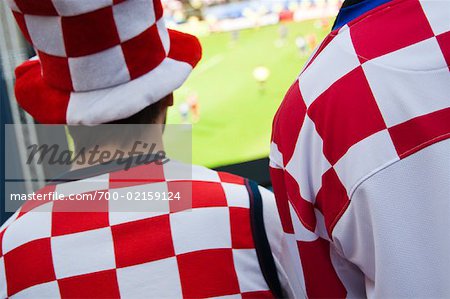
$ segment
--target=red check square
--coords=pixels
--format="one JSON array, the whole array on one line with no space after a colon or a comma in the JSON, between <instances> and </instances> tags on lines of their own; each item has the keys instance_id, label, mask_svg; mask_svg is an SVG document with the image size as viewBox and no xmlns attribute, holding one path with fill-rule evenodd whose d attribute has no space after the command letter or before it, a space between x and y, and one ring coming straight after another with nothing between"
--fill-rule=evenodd
<instances>
[{"instance_id":1,"label":"red check square","mask_svg":"<svg viewBox=\"0 0 450 299\"><path fill-rule=\"evenodd\" d=\"M394 6L385 8L382 12L376 13L376 17L367 17L352 26L350 32L356 53L360 59L361 63L388 53L392 52L434 36L432 29L426 17L419 1L409 1L406 3L402 3L402 9L398 9ZM409 21L414 19L414 22ZM392 25L394 21L395 25Z\"/></svg>"},{"instance_id":2,"label":"red check square","mask_svg":"<svg viewBox=\"0 0 450 299\"><path fill-rule=\"evenodd\" d=\"M289 198L289 202L291 203L294 208L294 210L299 218L303 225L311 231L315 231L317 220L314 211L314 206L311 202L304 199L300 194L300 189L297 181L287 172L285 174L286 187ZM287 210L286 213L291 212ZM290 209L287 206L286 209Z\"/></svg>"},{"instance_id":3,"label":"red check square","mask_svg":"<svg viewBox=\"0 0 450 299\"><path fill-rule=\"evenodd\" d=\"M230 220L232 243L232 247L236 249L246 249L255 248L254 244L251 227L250 218L250 210L246 208L234 207L230 207Z\"/></svg>"},{"instance_id":4,"label":"red check square","mask_svg":"<svg viewBox=\"0 0 450 299\"><path fill-rule=\"evenodd\" d=\"M253 292L246 292L241 294L242 298L243 299L264 299L275 298L271 291L257 291Z\"/></svg>"},{"instance_id":5,"label":"red check square","mask_svg":"<svg viewBox=\"0 0 450 299\"><path fill-rule=\"evenodd\" d=\"M38 200L26 201L25 203L20 210L18 217L18 218L30 211L40 206L50 202L54 198L54 194L56 187L56 185L48 185L35 192L35 197L37 198L41 197L42 199L43 200Z\"/></svg>"},{"instance_id":6,"label":"red check square","mask_svg":"<svg viewBox=\"0 0 450 299\"><path fill-rule=\"evenodd\" d=\"M362 68L358 67L337 81L327 90L318 97L309 108L308 114L316 126L316 130L323 140L323 148L324 154L328 161L333 165L344 155L351 146L377 132L386 129L386 125L366 78Z\"/></svg>"},{"instance_id":7,"label":"red check square","mask_svg":"<svg viewBox=\"0 0 450 299\"><path fill-rule=\"evenodd\" d=\"M42 70L44 79L50 84L56 86L61 89L69 90L73 90L73 86L69 67L68 58L49 55L43 52L38 51L39 59L41 62ZM48 68L49 65L52 68Z\"/></svg>"},{"instance_id":8,"label":"red check square","mask_svg":"<svg viewBox=\"0 0 450 299\"><path fill-rule=\"evenodd\" d=\"M345 298L347 294L346 290L333 267L330 256L330 246L329 242L321 238L311 242L307 242L297 241L304 273L308 273L305 277L306 292L310 298ZM326 285L328 287L322 287Z\"/></svg>"},{"instance_id":9,"label":"red check square","mask_svg":"<svg viewBox=\"0 0 450 299\"><path fill-rule=\"evenodd\" d=\"M22 13L27 14L46 16L53 16L58 15L58 14L55 8L52 0L41 0L37 1L33 0L15 0L15 2Z\"/></svg>"},{"instance_id":10,"label":"red check square","mask_svg":"<svg viewBox=\"0 0 450 299\"><path fill-rule=\"evenodd\" d=\"M3 255L3 240L4 234L6 230L5 229L1 231L0 234L0 257L4 256Z\"/></svg>"},{"instance_id":11,"label":"red check square","mask_svg":"<svg viewBox=\"0 0 450 299\"><path fill-rule=\"evenodd\" d=\"M218 172L220 179L222 183L232 183L242 185L244 184L244 180L242 177L228 173L224 172Z\"/></svg>"},{"instance_id":12,"label":"red check square","mask_svg":"<svg viewBox=\"0 0 450 299\"><path fill-rule=\"evenodd\" d=\"M349 200L346 189L340 180L334 169L330 168L322 177L322 186L317 195L315 205L318 209L324 216L327 230L330 237L335 224L335 221L340 214L343 210L348 204Z\"/></svg>"},{"instance_id":13,"label":"red check square","mask_svg":"<svg viewBox=\"0 0 450 299\"><path fill-rule=\"evenodd\" d=\"M155 14L156 20L158 20L163 17L163 8L160 0L153 0L153 5L155 10Z\"/></svg>"},{"instance_id":14,"label":"red check square","mask_svg":"<svg viewBox=\"0 0 450 299\"><path fill-rule=\"evenodd\" d=\"M227 202L225 193L221 184L214 182L205 182L194 181L192 184L192 208L211 207L223 207L227 206Z\"/></svg>"},{"instance_id":15,"label":"red check square","mask_svg":"<svg viewBox=\"0 0 450 299\"><path fill-rule=\"evenodd\" d=\"M450 31L436 36L436 38L441 49L443 55L445 59L450 71Z\"/></svg>"},{"instance_id":16,"label":"red check square","mask_svg":"<svg viewBox=\"0 0 450 299\"><path fill-rule=\"evenodd\" d=\"M289 89L275 117L273 125L273 140L278 146L279 151L283 153L283 159L285 164L289 161L293 154L303 121L306 115L306 105L300 92L299 83L297 80ZM282 115L284 117L278 117L278 115Z\"/></svg>"},{"instance_id":17,"label":"red check square","mask_svg":"<svg viewBox=\"0 0 450 299\"><path fill-rule=\"evenodd\" d=\"M62 298L106 298L120 298L120 294L117 279L116 270L108 270L71 277L58 280L59 287Z\"/></svg>"},{"instance_id":18,"label":"red check square","mask_svg":"<svg viewBox=\"0 0 450 299\"><path fill-rule=\"evenodd\" d=\"M116 261L117 268L130 266L158 260L174 256L175 255L169 219L169 215L164 215L116 225L111 227L113 237Z\"/></svg>"},{"instance_id":19,"label":"red check square","mask_svg":"<svg viewBox=\"0 0 450 299\"><path fill-rule=\"evenodd\" d=\"M389 131L390 136L398 154L402 159L410 155L434 142L448 137L450 133L450 108L446 108L424 115L414 118L390 128Z\"/></svg>"},{"instance_id":20,"label":"red check square","mask_svg":"<svg viewBox=\"0 0 450 299\"><path fill-rule=\"evenodd\" d=\"M68 57L79 57L97 53L117 45L120 44L120 40L115 23L113 15L112 7L105 7L105 8L81 15L68 17L62 17L62 24L64 40Z\"/></svg>"},{"instance_id":21,"label":"red check square","mask_svg":"<svg viewBox=\"0 0 450 299\"><path fill-rule=\"evenodd\" d=\"M125 170L114 172L110 174L110 188L121 188L134 186L152 183L165 181L164 174L163 166L149 160L150 163L143 165L136 166Z\"/></svg>"},{"instance_id":22,"label":"red check square","mask_svg":"<svg viewBox=\"0 0 450 299\"><path fill-rule=\"evenodd\" d=\"M197 251L179 255L177 257L182 287L183 297L188 298L203 298L229 295L239 293L239 286L237 277L234 266L232 251L231 249L215 249L207 250Z\"/></svg>"},{"instance_id":23,"label":"red check square","mask_svg":"<svg viewBox=\"0 0 450 299\"><path fill-rule=\"evenodd\" d=\"M52 223L52 236L57 236L91 230L109 226L109 220L107 211L108 207L108 200L95 200L93 201L55 201L53 206ZM70 211L73 207L74 211ZM86 208L86 212L82 210ZM101 191L106 193L107 191Z\"/></svg>"},{"instance_id":24,"label":"red check square","mask_svg":"<svg viewBox=\"0 0 450 299\"><path fill-rule=\"evenodd\" d=\"M5 254L4 258L6 278L8 284L8 288L7 292L8 296L12 296L18 292L32 286L56 280L55 272L54 272L50 242L50 238L45 238L32 241L20 246Z\"/></svg>"},{"instance_id":25,"label":"red check square","mask_svg":"<svg viewBox=\"0 0 450 299\"><path fill-rule=\"evenodd\" d=\"M193 182L189 181L167 181L168 193L173 195L173 200L169 201L170 211L172 213L192 209L192 186Z\"/></svg>"},{"instance_id":26,"label":"red check square","mask_svg":"<svg viewBox=\"0 0 450 299\"><path fill-rule=\"evenodd\" d=\"M161 63L166 56L166 54L158 32L157 26L154 25L149 28L137 36L123 43L122 48L131 78L134 79L139 77L147 73L149 69L153 69Z\"/></svg>"},{"instance_id":27,"label":"red check square","mask_svg":"<svg viewBox=\"0 0 450 299\"><path fill-rule=\"evenodd\" d=\"M294 234L294 230L290 213L289 202L286 187L284 183L284 170L276 168L270 168L270 172L271 178L274 188L274 193L278 195L275 197L277 204L278 213L279 213L284 233Z\"/></svg>"}]
</instances>

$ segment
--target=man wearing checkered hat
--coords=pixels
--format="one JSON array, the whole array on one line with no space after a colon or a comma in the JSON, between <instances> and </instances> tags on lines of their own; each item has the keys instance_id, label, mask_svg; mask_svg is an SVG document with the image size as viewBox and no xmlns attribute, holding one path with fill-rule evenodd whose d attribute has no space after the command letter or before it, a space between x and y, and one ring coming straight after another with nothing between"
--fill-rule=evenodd
<instances>
[{"instance_id":1,"label":"man wearing checkered hat","mask_svg":"<svg viewBox=\"0 0 450 299\"><path fill-rule=\"evenodd\" d=\"M308 297L334 298L355 297L392 298L450 298L450 292L450 50L450 2L427 0L379 0L361 1L347 0L341 9L332 32L325 38L288 92L274 119L271 149L271 175L285 234L296 238L297 268Z\"/></svg>"},{"instance_id":2,"label":"man wearing checkered hat","mask_svg":"<svg viewBox=\"0 0 450 299\"><path fill-rule=\"evenodd\" d=\"M289 241L284 234L272 193L240 177L203 168L155 158L149 163L138 163L139 156L125 158L126 164L109 161L95 165L81 162L81 167L60 177L36 193L42 195L65 194L91 196L95 201L78 204L70 201L48 200L28 202L15 213L0 230L0 298L197 298L231 296L241 298L303 297L302 290L285 249ZM184 82L201 57L201 46L195 37L165 28L161 0L7 0L25 37L35 48L38 56L17 68L16 97L21 106L39 122L45 124L69 124L77 152L85 145L89 148L98 143L104 148L128 149L132 146L128 141L131 137L156 143L161 150L161 128L150 138L147 130L125 131L119 127L115 135L101 133L100 124L153 124L163 126L167 109L173 103L172 92ZM146 197L153 191L162 193L158 197L179 193L190 198L191 209L175 201L159 201L158 211L112 210L120 201L99 199L104 193L114 198L126 194L125 209L131 204L127 195ZM88 206L96 209L82 210Z\"/></svg>"}]
</instances>

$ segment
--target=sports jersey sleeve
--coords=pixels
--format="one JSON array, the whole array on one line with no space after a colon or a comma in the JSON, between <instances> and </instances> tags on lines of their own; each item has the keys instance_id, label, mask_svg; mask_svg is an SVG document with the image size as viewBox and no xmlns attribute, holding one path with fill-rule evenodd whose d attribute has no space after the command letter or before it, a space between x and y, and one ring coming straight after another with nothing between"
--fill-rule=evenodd
<instances>
[{"instance_id":1,"label":"sports jersey sleeve","mask_svg":"<svg viewBox=\"0 0 450 299\"><path fill-rule=\"evenodd\" d=\"M331 259L331 253L333 249L330 245L329 238L325 225L323 215L314 207L313 198L306 198L307 194L315 194L314 188L320 187L321 176L317 169L313 175L306 176L302 175L313 168L311 167L321 165L318 154L314 152L313 146L317 143L316 137L310 132L305 143L311 145L302 154L308 156L301 160L308 163L297 165L299 152L294 151L297 141L297 137L301 131L310 129L306 113L306 106L301 96L297 80L288 91L283 102L278 111L273 124L273 134L270 158L270 172L278 210L281 218L282 229L286 243L286 259L290 259L290 266L296 273L297 284L305 291L307 296L311 298L323 297L332 298L346 297L347 292L336 272ZM294 177L303 176L305 181L297 182ZM305 186L301 196L299 185Z\"/></svg>"},{"instance_id":2,"label":"sports jersey sleeve","mask_svg":"<svg viewBox=\"0 0 450 299\"><path fill-rule=\"evenodd\" d=\"M295 244L292 239L288 238L283 232L281 222L273 193L264 188L259 187L263 203L263 211L264 223L267 235L277 270L282 289L288 298L305 298L305 294L303 286L299 282L299 273L296 268L292 263L292 254L291 250Z\"/></svg>"},{"instance_id":3,"label":"sports jersey sleeve","mask_svg":"<svg viewBox=\"0 0 450 299\"><path fill-rule=\"evenodd\" d=\"M371 176L356 188L347 209L337 223L333 231L333 240L339 254L336 258L336 264L345 259L353 265L357 265L358 269L345 265L339 269L341 276L347 278L348 282L354 281L360 271L365 278L365 288L369 298L398 298L402 297L429 298L445 298L450 296L450 286L447 281L450 274L450 235L448 229L450 225L450 184L450 139L436 143L410 156L395 163Z\"/></svg>"}]
</instances>

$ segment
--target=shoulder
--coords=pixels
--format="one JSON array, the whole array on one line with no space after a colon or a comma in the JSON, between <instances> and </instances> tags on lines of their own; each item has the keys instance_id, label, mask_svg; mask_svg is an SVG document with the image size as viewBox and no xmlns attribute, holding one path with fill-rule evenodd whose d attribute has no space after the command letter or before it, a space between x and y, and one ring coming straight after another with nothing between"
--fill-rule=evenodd
<instances>
[{"instance_id":1,"label":"shoulder","mask_svg":"<svg viewBox=\"0 0 450 299\"><path fill-rule=\"evenodd\" d=\"M27 212L22 212L21 208L3 224L0 230L0 273L4 273L0 277L0 298L6 298L12 294L22 290L24 278L19 275L33 273L37 275L41 273L35 268L38 263L40 268L43 265L47 266L48 258L51 254L51 246L50 242L51 236L51 221L52 221L50 204L43 204Z\"/></svg>"},{"instance_id":2,"label":"shoulder","mask_svg":"<svg viewBox=\"0 0 450 299\"><path fill-rule=\"evenodd\" d=\"M245 178L232 174L224 172L219 172L199 166L193 166L192 171L192 209L207 205L226 206L229 210L231 219L235 219L239 218L248 225L250 219L249 215L250 203L249 193ZM261 195L263 206L263 215L267 231L271 238L278 241L281 237L282 229L275 198L273 192L259 185L258 190Z\"/></svg>"},{"instance_id":3,"label":"shoulder","mask_svg":"<svg viewBox=\"0 0 450 299\"><path fill-rule=\"evenodd\" d=\"M209 183L216 184L216 191L222 191L227 198L229 206L234 206L249 207L249 195L246 183L247 179L230 173L216 171L200 166L193 166L192 171L192 180L193 184L199 183L202 187L199 189L208 189ZM273 192L263 187L258 185L258 190L261 195L264 207L269 213L276 211L276 201ZM219 184L221 188L217 188ZM212 187L210 191L214 191Z\"/></svg>"},{"instance_id":4,"label":"shoulder","mask_svg":"<svg viewBox=\"0 0 450 299\"><path fill-rule=\"evenodd\" d=\"M273 139L282 155L285 168L296 179L305 180L314 175L322 176L332 165L334 179L338 178L349 193L361 180L379 170L447 136L450 132L446 119L450 116L448 64L445 59L446 51L439 40L448 35L448 30L442 27L444 20L439 11L446 8L448 4L435 4L430 1L394 1L388 5L383 5L344 26L327 37L288 93L277 116ZM313 164L322 166L319 174ZM312 164L308 160L313 157L316 161Z\"/></svg>"},{"instance_id":5,"label":"shoulder","mask_svg":"<svg viewBox=\"0 0 450 299\"><path fill-rule=\"evenodd\" d=\"M249 193L246 184L246 179L237 175L225 172L216 171L200 166L193 165L192 168L192 181L193 209L196 205L197 200L204 199L206 195L212 199L216 199L222 198L221 202L231 208L243 208L248 209L250 206ZM264 200L270 199L272 193L264 188L259 186L259 189Z\"/></svg>"}]
</instances>

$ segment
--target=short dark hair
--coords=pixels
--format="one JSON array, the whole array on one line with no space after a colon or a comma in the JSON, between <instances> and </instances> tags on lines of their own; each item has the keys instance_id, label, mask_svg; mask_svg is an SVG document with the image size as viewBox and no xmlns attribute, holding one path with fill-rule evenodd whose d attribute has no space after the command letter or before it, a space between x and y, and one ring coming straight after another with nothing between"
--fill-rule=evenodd
<instances>
[{"instance_id":1,"label":"short dark hair","mask_svg":"<svg viewBox=\"0 0 450 299\"><path fill-rule=\"evenodd\" d=\"M74 142L75 150L86 149L94 147L95 145L116 144L126 144L131 140L135 140L140 137L145 126L124 126L134 124L139 125L154 124L159 116L163 108L163 99L138 112L130 117L105 123L107 125L125 125L123 126L105 126L101 125L97 126L68 126L68 130Z\"/></svg>"},{"instance_id":2,"label":"short dark hair","mask_svg":"<svg viewBox=\"0 0 450 299\"><path fill-rule=\"evenodd\" d=\"M163 99L147 107L133 115L127 118L114 121L107 123L108 124L151 124L155 123L163 108Z\"/></svg>"}]
</instances>

